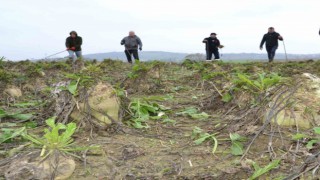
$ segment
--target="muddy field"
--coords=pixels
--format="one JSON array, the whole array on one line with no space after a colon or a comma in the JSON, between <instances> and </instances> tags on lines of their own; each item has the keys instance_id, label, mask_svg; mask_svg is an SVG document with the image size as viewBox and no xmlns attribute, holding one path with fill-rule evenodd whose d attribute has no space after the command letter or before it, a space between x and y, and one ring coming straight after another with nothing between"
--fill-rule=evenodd
<instances>
[{"instance_id":1,"label":"muddy field","mask_svg":"<svg viewBox=\"0 0 320 180\"><path fill-rule=\"evenodd\" d=\"M271 64L263 63L192 62L187 60L180 64L158 62L138 63L133 66L119 61L107 60L102 62L84 61L84 65L73 66L64 62L20 62L0 61L0 118L1 122L0 147L0 179L35 179L39 177L46 179L59 179L59 169L69 169L70 163L64 168L58 164L72 159L76 166L64 174L72 174L68 179L225 179L317 179L320 175L318 171L320 164L320 119L320 62L311 60L302 62L275 63ZM37 162L43 161L40 156L43 145L30 140L26 134L42 137L44 129L49 128L45 120L56 115L56 121L65 124L74 122L77 127L72 137L78 150L63 151L69 147L54 150L46 158L53 161L49 165L56 167L50 175L37 174L35 165L31 168L21 162L25 160ZM104 108L94 109L94 105L105 101L118 103L107 104ZM119 114L110 114L109 107L114 111ZM97 102L89 101L96 96ZM47 145L45 152L51 152ZM61 134L65 129L59 129ZM103 123L99 118L104 117Z\"/></svg>"}]
</instances>

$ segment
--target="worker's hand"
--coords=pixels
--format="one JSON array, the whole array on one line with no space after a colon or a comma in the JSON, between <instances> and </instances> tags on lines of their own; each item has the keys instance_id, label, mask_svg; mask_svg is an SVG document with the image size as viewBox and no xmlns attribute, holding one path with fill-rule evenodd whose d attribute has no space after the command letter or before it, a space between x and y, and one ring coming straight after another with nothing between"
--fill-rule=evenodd
<instances>
[{"instance_id":1,"label":"worker's hand","mask_svg":"<svg viewBox=\"0 0 320 180\"><path fill-rule=\"evenodd\" d=\"M69 48L74 51L76 48L74 47Z\"/></svg>"},{"instance_id":2,"label":"worker's hand","mask_svg":"<svg viewBox=\"0 0 320 180\"><path fill-rule=\"evenodd\" d=\"M69 48L66 49L67 51L71 49Z\"/></svg>"},{"instance_id":3,"label":"worker's hand","mask_svg":"<svg viewBox=\"0 0 320 180\"><path fill-rule=\"evenodd\" d=\"M142 47L140 47L139 50L142 51Z\"/></svg>"},{"instance_id":4,"label":"worker's hand","mask_svg":"<svg viewBox=\"0 0 320 180\"><path fill-rule=\"evenodd\" d=\"M260 50L263 50L263 47L260 47Z\"/></svg>"}]
</instances>

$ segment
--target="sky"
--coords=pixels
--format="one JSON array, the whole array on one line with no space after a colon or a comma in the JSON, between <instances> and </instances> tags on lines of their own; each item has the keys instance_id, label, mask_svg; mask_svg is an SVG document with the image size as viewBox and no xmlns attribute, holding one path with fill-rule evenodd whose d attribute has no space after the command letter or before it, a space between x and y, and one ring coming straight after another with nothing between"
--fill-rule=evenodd
<instances>
[{"instance_id":1,"label":"sky","mask_svg":"<svg viewBox=\"0 0 320 180\"><path fill-rule=\"evenodd\" d=\"M268 27L273 26L284 38L285 45L288 53L304 54L315 53L320 53L319 21L320 17L319 10L320 4L319 0L219 0L164 0L158 1L148 0L45 0L0 0L0 56L10 60L39 59L65 49L65 41L71 30L75 30L83 39L83 54L100 53L118 51L123 51L124 47L120 45L121 38L128 35L129 30L134 30L144 44L143 51L162 51L192 53L204 53L204 45L201 41L212 32L217 33L221 43L225 46L222 53L266 53L259 50L259 44ZM281 42L277 52L285 52ZM54 57L61 57L68 56L66 52Z\"/></svg>"}]
</instances>

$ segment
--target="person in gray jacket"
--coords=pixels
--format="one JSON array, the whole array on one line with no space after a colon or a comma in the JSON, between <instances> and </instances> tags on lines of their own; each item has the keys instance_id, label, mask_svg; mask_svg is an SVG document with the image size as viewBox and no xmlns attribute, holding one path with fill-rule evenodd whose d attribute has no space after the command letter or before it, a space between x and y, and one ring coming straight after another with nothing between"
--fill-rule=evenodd
<instances>
[{"instance_id":1,"label":"person in gray jacket","mask_svg":"<svg viewBox=\"0 0 320 180\"><path fill-rule=\"evenodd\" d=\"M142 49L142 42L140 38L137 35L136 36L134 31L130 31L129 34L129 36L125 37L121 40L121 45L124 45L125 47L125 52L127 59L129 63L132 63L132 54L135 60L139 60L138 49L141 51Z\"/></svg>"}]
</instances>

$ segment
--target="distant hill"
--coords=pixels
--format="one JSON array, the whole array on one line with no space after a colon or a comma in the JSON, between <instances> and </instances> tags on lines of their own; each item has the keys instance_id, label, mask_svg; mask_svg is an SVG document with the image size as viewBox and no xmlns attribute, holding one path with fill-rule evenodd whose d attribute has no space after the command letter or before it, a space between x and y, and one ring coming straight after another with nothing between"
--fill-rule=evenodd
<instances>
[{"instance_id":1,"label":"distant hill","mask_svg":"<svg viewBox=\"0 0 320 180\"><path fill-rule=\"evenodd\" d=\"M225 53L227 54L222 54L222 56L221 58L225 60L266 60L267 58L267 53L262 54L254 53ZM306 60L313 59L315 60L320 59L320 54L287 54L287 58L290 60ZM285 60L286 58L286 57L284 53L277 53L275 59L278 60Z\"/></svg>"},{"instance_id":2,"label":"distant hill","mask_svg":"<svg viewBox=\"0 0 320 180\"><path fill-rule=\"evenodd\" d=\"M143 51L139 53L139 55L141 60L144 61L152 60L169 61L177 62L178 61L184 60L186 56L191 55L187 53L164 52L162 51ZM265 53L261 54L255 53L225 53L221 54L221 59L224 60L266 60L267 58L267 54ZM90 54L84 55L84 58L89 59L103 60L106 59L117 59L121 60L126 61L126 58L124 52L109 52L107 53L102 53ZM320 54L288 54L288 59L293 60L297 60L320 59ZM281 53L280 53L276 55L276 59L281 60L285 60L285 54ZM204 54L196 54L201 58L205 58Z\"/></svg>"}]
</instances>

